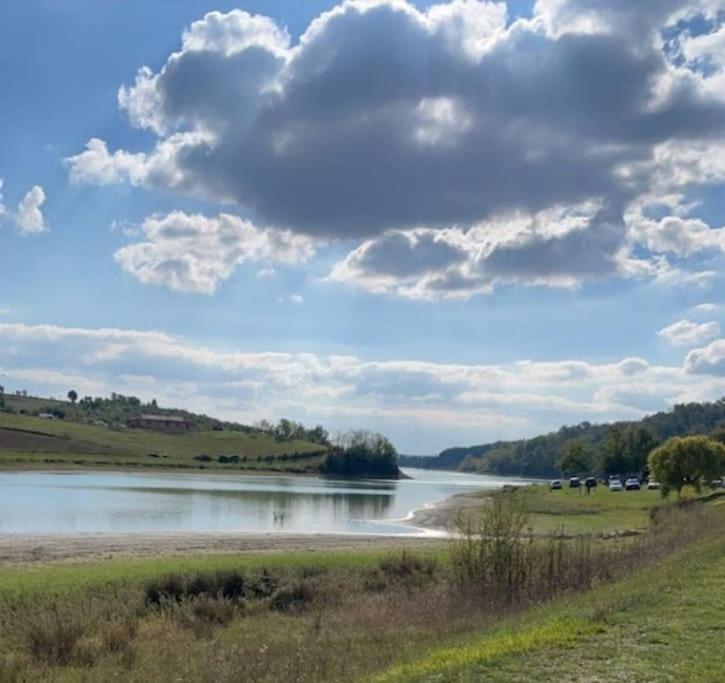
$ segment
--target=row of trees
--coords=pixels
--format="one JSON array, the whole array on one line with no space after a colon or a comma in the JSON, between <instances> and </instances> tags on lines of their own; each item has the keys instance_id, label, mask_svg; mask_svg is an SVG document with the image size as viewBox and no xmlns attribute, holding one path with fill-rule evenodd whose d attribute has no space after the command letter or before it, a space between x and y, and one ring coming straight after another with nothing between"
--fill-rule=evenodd
<instances>
[{"instance_id":1,"label":"row of trees","mask_svg":"<svg viewBox=\"0 0 725 683\"><path fill-rule=\"evenodd\" d=\"M674 436L707 435L725 444L725 398L716 401L676 405L672 410L651 415L639 421L610 424L594 424L586 422L571 426L564 426L555 432L521 440L483 444L462 448L445 449L437 458L403 457L400 463L411 466L490 472L500 474L523 475L548 477L560 474L599 473L618 474L642 472L646 467L647 457L652 449Z\"/></svg>"},{"instance_id":2,"label":"row of trees","mask_svg":"<svg viewBox=\"0 0 725 683\"><path fill-rule=\"evenodd\" d=\"M580 474L599 473L609 474L640 473L646 469L648 456L657 445L657 440L648 429L640 425L633 425L626 427L616 426L608 430L604 442L598 447L579 438L565 444L556 463L557 470L567 476Z\"/></svg>"},{"instance_id":3,"label":"row of trees","mask_svg":"<svg viewBox=\"0 0 725 683\"><path fill-rule=\"evenodd\" d=\"M307 428L301 423L283 417L276 425L266 420L262 420L256 423L255 427L259 430L272 435L279 440L285 441L299 439L322 445L329 445L329 432L321 425L317 425L312 428Z\"/></svg>"}]
</instances>

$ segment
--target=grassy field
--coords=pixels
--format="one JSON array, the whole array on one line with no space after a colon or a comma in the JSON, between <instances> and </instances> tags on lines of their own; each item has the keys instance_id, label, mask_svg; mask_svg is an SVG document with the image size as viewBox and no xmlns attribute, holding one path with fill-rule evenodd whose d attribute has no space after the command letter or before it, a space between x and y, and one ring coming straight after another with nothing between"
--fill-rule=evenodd
<instances>
[{"instance_id":1,"label":"grassy field","mask_svg":"<svg viewBox=\"0 0 725 683\"><path fill-rule=\"evenodd\" d=\"M545 681L631 682L664 681L714 682L725 680L725 660L722 649L725 625L725 538L701 543L625 580L526 613L511 620L503 627L477 637L467 639L457 646L438 649L411 664L397 666L373 679L381 683L468 681L514 682Z\"/></svg>"},{"instance_id":2,"label":"grassy field","mask_svg":"<svg viewBox=\"0 0 725 683\"><path fill-rule=\"evenodd\" d=\"M317 471L322 459L319 445L301 441L278 441L268 435L227 430L219 431L194 431L182 434L171 434L139 429L117 429L63 420L51 420L28 416L0 413L0 468L95 467L101 466L171 468L202 468L292 471L300 472ZM222 464L216 460L220 454L237 454L242 462L235 464ZM193 458L203 452L212 458L212 462L199 462Z\"/></svg>"},{"instance_id":3,"label":"grassy field","mask_svg":"<svg viewBox=\"0 0 725 683\"><path fill-rule=\"evenodd\" d=\"M0 567L0 611L12 605L21 605L59 599L70 599L90 593L113 593L126 588L136 589L151 579L170 574L190 574L230 570L253 571L265 568L272 571L283 570L289 572L300 571L311 574L324 571L356 569L372 567L382 559L390 555L390 551L378 550L362 552L333 551L319 552L312 551L289 554L266 553L235 555L205 555L110 561L86 564L66 564L31 567Z\"/></svg>"},{"instance_id":4,"label":"grassy field","mask_svg":"<svg viewBox=\"0 0 725 683\"><path fill-rule=\"evenodd\" d=\"M648 527L650 509L662 504L663 500L659 492L646 490L634 491L610 492L606 486L600 485L588 496L582 487L575 489L567 488L552 492L546 485L537 485L516 490L514 495L521 498L529 514L532 530L538 534L545 534L559 531L568 534L602 534L632 530L640 530Z\"/></svg>"}]
</instances>

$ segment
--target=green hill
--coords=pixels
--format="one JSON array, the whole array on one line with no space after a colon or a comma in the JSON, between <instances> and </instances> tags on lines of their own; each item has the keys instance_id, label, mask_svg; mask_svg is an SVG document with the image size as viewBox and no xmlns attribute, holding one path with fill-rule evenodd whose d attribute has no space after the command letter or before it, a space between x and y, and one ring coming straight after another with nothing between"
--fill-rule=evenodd
<instances>
[{"instance_id":1,"label":"green hill","mask_svg":"<svg viewBox=\"0 0 725 683\"><path fill-rule=\"evenodd\" d=\"M197 468L227 470L250 470L279 471L303 473L320 471L328 449L328 445L301 438L284 438L278 433L226 422L180 410L165 410L135 402L129 403L129 398L95 399L98 410L69 402L40 398L5 395L5 412L0 412L0 468L13 468L71 466L92 467L103 466L157 468ZM183 417L188 420L190 431L178 434L127 427L125 421L150 408L159 414ZM51 419L37 414L54 414L63 418Z\"/></svg>"},{"instance_id":2,"label":"green hill","mask_svg":"<svg viewBox=\"0 0 725 683\"><path fill-rule=\"evenodd\" d=\"M402 456L399 461L400 466L487 472L494 474L540 477L559 476L560 470L557 464L564 454L575 444L583 449L596 462L607 449L613 456L624 455L633 448L632 441L646 440L650 448L671 437L694 434L712 435L722 441L725 434L725 398L709 403L692 403L677 405L669 412L660 412L637 421L596 424L586 422L573 426L564 426L555 432L527 439L445 449L437 457Z\"/></svg>"}]
</instances>

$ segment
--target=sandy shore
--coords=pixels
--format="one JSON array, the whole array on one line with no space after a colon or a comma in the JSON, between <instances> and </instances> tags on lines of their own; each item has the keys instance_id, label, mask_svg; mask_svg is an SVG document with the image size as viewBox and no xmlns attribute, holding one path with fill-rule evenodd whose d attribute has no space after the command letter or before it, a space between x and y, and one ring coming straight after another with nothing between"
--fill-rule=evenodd
<instances>
[{"instance_id":1,"label":"sandy shore","mask_svg":"<svg viewBox=\"0 0 725 683\"><path fill-rule=\"evenodd\" d=\"M415 511L408 522L413 526L432 531L443 532L451 532L454 528L459 515L465 511L480 508L484 501L480 495L466 493L456 495Z\"/></svg>"},{"instance_id":2,"label":"sandy shore","mask_svg":"<svg viewBox=\"0 0 725 683\"><path fill-rule=\"evenodd\" d=\"M152 534L96 534L48 535L0 534L0 566L77 562L91 562L114 559L125 559L183 555L276 552L418 548L441 542L440 538L425 536L385 536L316 534L287 534L156 533Z\"/></svg>"}]
</instances>

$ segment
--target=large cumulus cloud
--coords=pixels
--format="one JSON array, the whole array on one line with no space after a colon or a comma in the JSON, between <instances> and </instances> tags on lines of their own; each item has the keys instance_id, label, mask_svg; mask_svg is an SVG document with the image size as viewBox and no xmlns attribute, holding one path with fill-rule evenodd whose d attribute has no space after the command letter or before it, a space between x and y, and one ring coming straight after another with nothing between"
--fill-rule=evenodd
<instances>
[{"instance_id":1,"label":"large cumulus cloud","mask_svg":"<svg viewBox=\"0 0 725 683\"><path fill-rule=\"evenodd\" d=\"M239 206L260 225L331 239L366 240L346 261L357 264L356 282L377 285L381 269L399 293L410 289L484 291L497 281L557 284L605 276L659 272L650 259L634 265L621 253L626 241L626 206L650 192L677 183L672 174L664 176L653 160L666 149L674 170L690 145L722 145L725 134L725 102L713 83L723 66L716 60L700 65L721 43L715 39L692 42L686 22L698 13L719 36L718 4L709 0L665 0L656 3L538 0L533 17L507 24L505 4L459 0L420 11L402 0L350 0L318 17L296 42L270 19L242 12L211 13L187 29L180 47L157 72L142 67L134 84L120 89L119 102L132 124L156 132L158 144L147 152L110 151L102 140L91 140L86 150L67 160L73 180L103 183L122 181L174 190ZM608 214L592 216L589 229L561 230L512 243L475 226L505 226L504 216L534 216L561 206L565 210L595 201ZM401 269L393 274L371 254L381 245L401 252ZM700 173L691 180L694 184L710 181Z\"/></svg>"}]
</instances>

